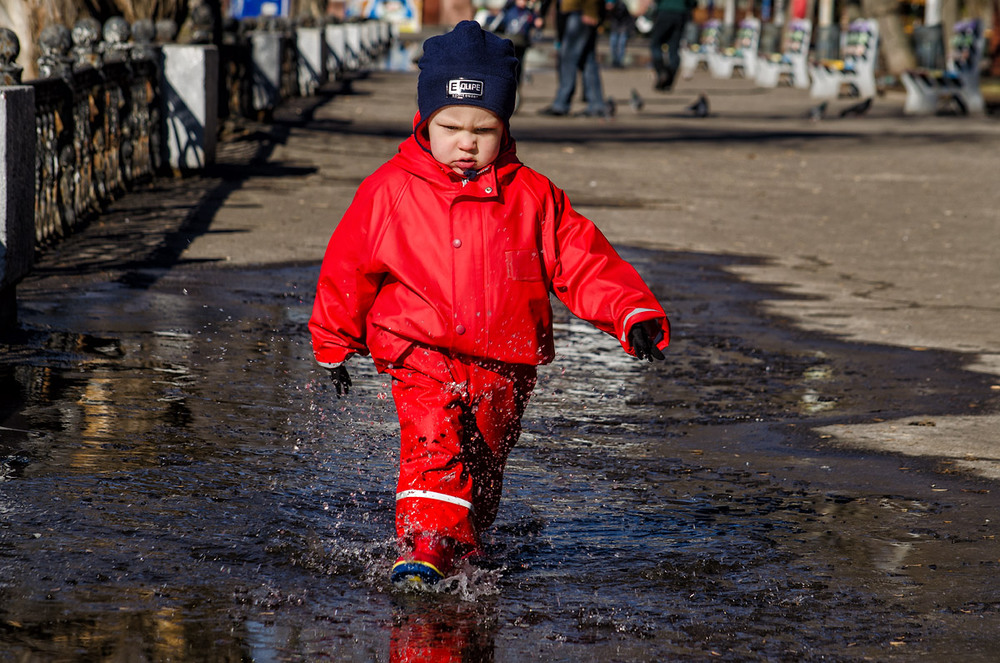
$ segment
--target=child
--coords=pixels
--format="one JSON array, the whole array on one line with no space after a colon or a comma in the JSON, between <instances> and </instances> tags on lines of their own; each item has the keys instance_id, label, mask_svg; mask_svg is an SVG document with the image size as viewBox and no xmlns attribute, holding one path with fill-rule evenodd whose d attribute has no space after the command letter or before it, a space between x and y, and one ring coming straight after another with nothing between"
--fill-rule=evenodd
<instances>
[{"instance_id":1,"label":"child","mask_svg":"<svg viewBox=\"0 0 1000 663\"><path fill-rule=\"evenodd\" d=\"M395 529L402 555L392 568L391 580L435 582L447 576L460 558L479 554L480 537L497 515L506 460L520 433L520 421L536 380L536 366L550 362L554 355L550 293L554 293L575 314L618 338L626 352L650 361L662 358L670 333L665 313L633 267L621 259L593 223L573 210L563 191L517 160L508 122L514 107L517 62L511 43L466 20L447 34L427 39L421 59L414 133L400 145L398 153L363 182L331 238L322 264L310 327L315 358L330 371L339 397L352 386L344 362L354 354L370 354L378 371L390 374L400 425L401 443Z\"/></svg>"}]
</instances>

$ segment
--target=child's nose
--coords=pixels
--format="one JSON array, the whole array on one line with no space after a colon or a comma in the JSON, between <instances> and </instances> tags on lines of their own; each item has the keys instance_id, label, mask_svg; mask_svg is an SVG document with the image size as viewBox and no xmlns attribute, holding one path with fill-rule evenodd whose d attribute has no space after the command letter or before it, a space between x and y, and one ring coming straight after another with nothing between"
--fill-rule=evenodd
<instances>
[{"instance_id":1,"label":"child's nose","mask_svg":"<svg viewBox=\"0 0 1000 663\"><path fill-rule=\"evenodd\" d=\"M463 134L460 140L460 147L464 150L470 151L475 149L477 143L475 134L467 133L468 134Z\"/></svg>"}]
</instances>

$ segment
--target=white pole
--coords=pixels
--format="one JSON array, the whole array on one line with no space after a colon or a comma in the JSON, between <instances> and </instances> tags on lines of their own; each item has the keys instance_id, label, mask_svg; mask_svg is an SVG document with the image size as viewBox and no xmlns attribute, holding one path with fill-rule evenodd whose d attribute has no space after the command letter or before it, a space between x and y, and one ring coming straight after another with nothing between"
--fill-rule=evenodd
<instances>
[{"instance_id":1,"label":"white pole","mask_svg":"<svg viewBox=\"0 0 1000 663\"><path fill-rule=\"evenodd\" d=\"M941 18L942 14L941 9L941 0L926 0L925 7L924 26L935 26L941 24Z\"/></svg>"},{"instance_id":2,"label":"white pole","mask_svg":"<svg viewBox=\"0 0 1000 663\"><path fill-rule=\"evenodd\" d=\"M828 27L832 25L833 10L834 0L819 0L818 15L818 27Z\"/></svg>"}]
</instances>

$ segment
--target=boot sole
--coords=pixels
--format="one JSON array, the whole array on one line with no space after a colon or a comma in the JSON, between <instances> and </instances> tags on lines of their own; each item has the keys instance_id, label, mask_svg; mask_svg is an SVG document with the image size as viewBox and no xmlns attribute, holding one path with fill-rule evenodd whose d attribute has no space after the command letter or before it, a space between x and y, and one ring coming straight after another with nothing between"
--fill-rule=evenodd
<instances>
[{"instance_id":1,"label":"boot sole","mask_svg":"<svg viewBox=\"0 0 1000 663\"><path fill-rule=\"evenodd\" d=\"M392 568L390 579L393 584L398 584L403 583L408 584L420 581L428 585L432 585L444 579L444 575L434 565L427 562L410 560L397 562Z\"/></svg>"}]
</instances>

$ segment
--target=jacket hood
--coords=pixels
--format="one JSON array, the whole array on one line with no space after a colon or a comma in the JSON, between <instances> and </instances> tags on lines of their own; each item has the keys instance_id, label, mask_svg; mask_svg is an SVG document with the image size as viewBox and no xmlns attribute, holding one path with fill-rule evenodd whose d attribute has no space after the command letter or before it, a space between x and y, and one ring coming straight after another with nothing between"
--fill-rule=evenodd
<instances>
[{"instance_id":1,"label":"jacket hood","mask_svg":"<svg viewBox=\"0 0 1000 663\"><path fill-rule=\"evenodd\" d=\"M423 120L417 111L413 121L413 133L399 145L397 153L389 162L424 180L435 181L445 184L461 182L463 177L435 159L431 152ZM483 169L480 173L494 169L497 181L504 181L522 165L516 154L516 143L507 129L498 156L491 165Z\"/></svg>"}]
</instances>

